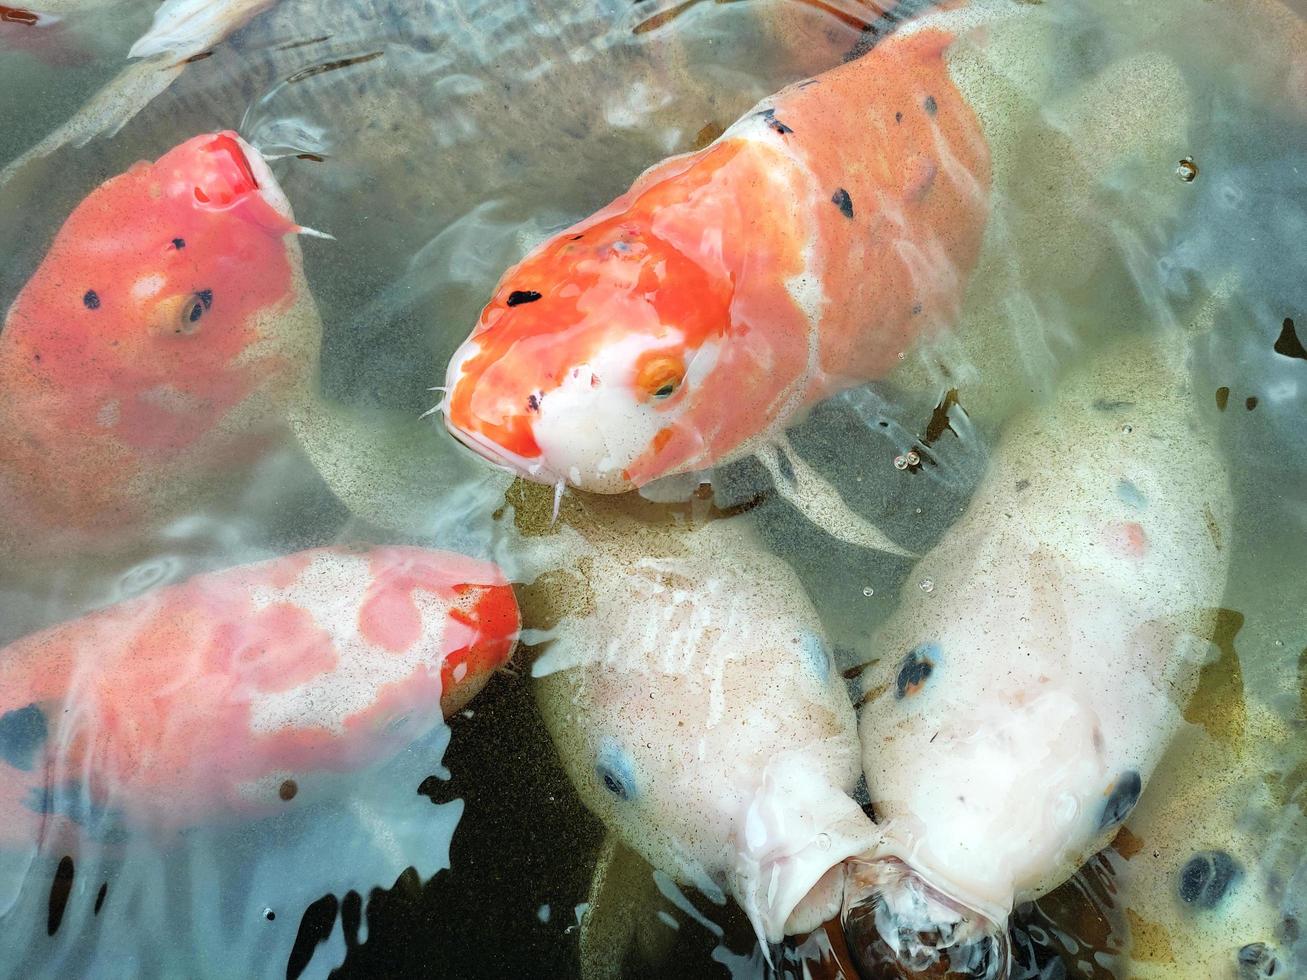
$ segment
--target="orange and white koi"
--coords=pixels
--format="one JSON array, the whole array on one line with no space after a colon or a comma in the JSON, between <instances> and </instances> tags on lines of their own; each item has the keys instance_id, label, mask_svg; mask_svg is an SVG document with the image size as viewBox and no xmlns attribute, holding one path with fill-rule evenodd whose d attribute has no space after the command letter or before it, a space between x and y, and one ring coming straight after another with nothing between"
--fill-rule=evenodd
<instances>
[{"instance_id":1,"label":"orange and white koi","mask_svg":"<svg viewBox=\"0 0 1307 980\"><path fill-rule=\"evenodd\" d=\"M520 621L512 589L495 566L452 553L412 547L376 547L369 550L323 548L192 578L19 640L0 653L0 840L16 844L109 837L135 829L161 834L206 822L273 811L295 799L310 798L330 776L385 759L427 732L465 704L512 654Z\"/></svg>"},{"instance_id":2,"label":"orange and white koi","mask_svg":"<svg viewBox=\"0 0 1307 980\"><path fill-rule=\"evenodd\" d=\"M484 457L535 481L607 493L624 492L670 475L700 471L752 452L778 439L813 403L841 389L884 376L913 341L954 320L987 223L991 156L980 120L949 65L957 26L929 17L905 25L862 57L765 99L702 151L667 160L647 171L618 200L544 243L504 275L472 334L449 362L444 410L449 430Z\"/></svg>"},{"instance_id":3,"label":"orange and white koi","mask_svg":"<svg viewBox=\"0 0 1307 980\"><path fill-rule=\"evenodd\" d=\"M282 428L287 407L303 396L316 373L321 324L306 283L291 209L263 159L233 132L191 138L152 163L143 162L94 189L66 220L42 263L12 305L0 334L0 510L9 536L49 548L56 533L88 533L135 524L169 511L260 448Z\"/></svg>"}]
</instances>

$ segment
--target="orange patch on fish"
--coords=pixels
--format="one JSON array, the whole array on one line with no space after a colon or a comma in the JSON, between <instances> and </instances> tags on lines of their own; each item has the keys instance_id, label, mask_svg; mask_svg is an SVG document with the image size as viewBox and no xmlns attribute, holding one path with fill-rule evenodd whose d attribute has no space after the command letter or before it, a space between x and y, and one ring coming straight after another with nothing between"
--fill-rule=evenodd
<instances>
[{"instance_id":1,"label":"orange patch on fish","mask_svg":"<svg viewBox=\"0 0 1307 980\"><path fill-rule=\"evenodd\" d=\"M1143 527L1137 522L1116 522L1108 525L1106 529L1107 543L1113 551L1124 556L1137 559L1145 556L1148 548L1148 539Z\"/></svg>"},{"instance_id":2,"label":"orange patch on fish","mask_svg":"<svg viewBox=\"0 0 1307 980\"><path fill-rule=\"evenodd\" d=\"M53 790L49 781L72 773L95 804L113 809L144 828L170 830L229 814L285 806L276 788L289 772L302 786L312 773L343 771L383 759L460 707L512 653L520 623L512 591L495 566L446 552L407 547L380 547L364 554L331 547L193 578L25 638L0 651L0 720L18 718L28 733L44 727L44 737L0 757L0 839L33 839L50 816L30 804ZM381 595L409 600L422 593L432 598L413 607L419 621L367 638L354 629L361 608ZM412 640L407 648L397 649L400 631Z\"/></svg>"}]
</instances>

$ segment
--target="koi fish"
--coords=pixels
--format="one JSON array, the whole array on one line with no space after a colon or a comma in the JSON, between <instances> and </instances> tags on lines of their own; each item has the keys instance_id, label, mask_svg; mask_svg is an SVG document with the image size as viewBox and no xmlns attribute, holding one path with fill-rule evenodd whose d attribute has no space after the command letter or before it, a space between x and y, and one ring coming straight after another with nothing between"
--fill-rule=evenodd
<instances>
[{"instance_id":1,"label":"koi fish","mask_svg":"<svg viewBox=\"0 0 1307 980\"><path fill-rule=\"evenodd\" d=\"M772 443L816 400L889 372L915 337L955 318L968 271L975 263L988 211L989 151L979 117L950 71L949 55L957 33L926 18L895 33L862 57L765 99L702 151L669 159L647 171L618 200L544 243L504 275L471 334L448 364L445 419L454 435L489 460L532 480L604 493L626 492L670 475L707 469Z\"/></svg>"},{"instance_id":2,"label":"koi fish","mask_svg":"<svg viewBox=\"0 0 1307 980\"><path fill-rule=\"evenodd\" d=\"M217 820L266 813L315 795L331 777L385 759L430 730L474 696L514 649L519 620L513 592L495 566L455 554L413 547L378 547L367 550L323 548L193 578L18 640L0 653L0 838L12 845L88 837L103 840L136 828L160 835Z\"/></svg>"},{"instance_id":3,"label":"koi fish","mask_svg":"<svg viewBox=\"0 0 1307 980\"><path fill-rule=\"evenodd\" d=\"M1301 870L1302 852L1292 841L1301 836L1303 815L1291 806L1284 808L1267 788L1277 780L1276 753L1284 753L1292 737L1283 721L1265 708L1249 702L1239 736L1232 741L1217 738L1195 728L1176 741L1160 766L1148 791L1109 852L1115 871L1114 882L1129 925L1130 975L1150 980L1253 980L1295 974L1303 968L1301 944L1284 884ZM1242 692L1221 692L1242 706Z\"/></svg>"},{"instance_id":4,"label":"koi fish","mask_svg":"<svg viewBox=\"0 0 1307 980\"><path fill-rule=\"evenodd\" d=\"M845 858L863 852L878 835L869 818L852 796L859 778L853 709L815 613L789 567L741 541L739 528L718 520L692 532L633 520L617 501L588 503L589 548L523 591L526 622L549 628L547 644L531 669L545 726L580 797L618 839L664 874L720 899L736 899L764 943L814 928L837 912ZM577 510L567 509L565 523L574 523Z\"/></svg>"},{"instance_id":5,"label":"koi fish","mask_svg":"<svg viewBox=\"0 0 1307 980\"><path fill-rule=\"evenodd\" d=\"M1207 648L1210 610L1219 606L1227 576L1231 503L1224 468L1212 439L1192 423L1190 392L1180 367L1136 340L1103 355L1065 383L1054 403L1032 409L1011 423L966 514L916 567L905 600L872 644L879 657L864 673L860 723L864 771L884 839L850 871L843 918L852 954L871 976L891 967L913 977L942 969L985 978L1006 976L1006 919L1014 904L1056 887L1116 832L1133 809L1174 732Z\"/></svg>"},{"instance_id":6,"label":"koi fish","mask_svg":"<svg viewBox=\"0 0 1307 980\"><path fill-rule=\"evenodd\" d=\"M292 211L263 159L235 134L225 131L189 139L152 163L140 163L96 188L66 219L44 260L9 309L0 339L0 503L8 537L22 545L47 547L62 534L79 535L131 526L174 511L279 436L288 405L303 398L316 374L321 324L305 281Z\"/></svg>"}]
</instances>

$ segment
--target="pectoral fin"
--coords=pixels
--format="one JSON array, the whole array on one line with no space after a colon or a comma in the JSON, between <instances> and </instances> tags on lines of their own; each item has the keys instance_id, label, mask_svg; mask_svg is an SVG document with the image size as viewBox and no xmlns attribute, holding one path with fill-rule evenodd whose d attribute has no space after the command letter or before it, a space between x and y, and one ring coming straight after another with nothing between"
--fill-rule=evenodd
<instances>
[{"instance_id":1,"label":"pectoral fin","mask_svg":"<svg viewBox=\"0 0 1307 980\"><path fill-rule=\"evenodd\" d=\"M648 962L660 961L676 934L660 918L657 911L667 903L658 890L653 870L641 857L611 835L605 841L597 860L589 897L589 907L582 918L579 934L582 980L618 980L628 956L635 950Z\"/></svg>"}]
</instances>

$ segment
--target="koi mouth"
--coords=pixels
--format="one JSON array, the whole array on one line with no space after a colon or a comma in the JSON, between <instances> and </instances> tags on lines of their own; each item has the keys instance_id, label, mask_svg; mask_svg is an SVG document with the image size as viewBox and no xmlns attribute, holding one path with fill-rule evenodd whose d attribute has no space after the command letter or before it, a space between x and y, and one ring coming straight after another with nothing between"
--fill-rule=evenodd
<instances>
[{"instance_id":1,"label":"koi mouth","mask_svg":"<svg viewBox=\"0 0 1307 980\"><path fill-rule=\"evenodd\" d=\"M201 170L194 188L194 195L197 205L203 208L228 209L254 196L268 205L279 220L272 223L285 226L282 231L307 231L295 223L290 203L262 155L234 131L222 131L200 147Z\"/></svg>"},{"instance_id":2,"label":"koi mouth","mask_svg":"<svg viewBox=\"0 0 1307 980\"><path fill-rule=\"evenodd\" d=\"M1010 956L1005 927L937 890L898 858L885 857L869 861L850 860L841 920L849 949L862 980L923 980L927 977L955 977L961 980L1005 980L1009 975Z\"/></svg>"},{"instance_id":3,"label":"koi mouth","mask_svg":"<svg viewBox=\"0 0 1307 980\"><path fill-rule=\"evenodd\" d=\"M557 482L538 459L529 459L511 452L495 441L473 428L461 426L452 419L448 413L444 413L446 427L456 440L488 462L514 474L540 482Z\"/></svg>"}]
</instances>

